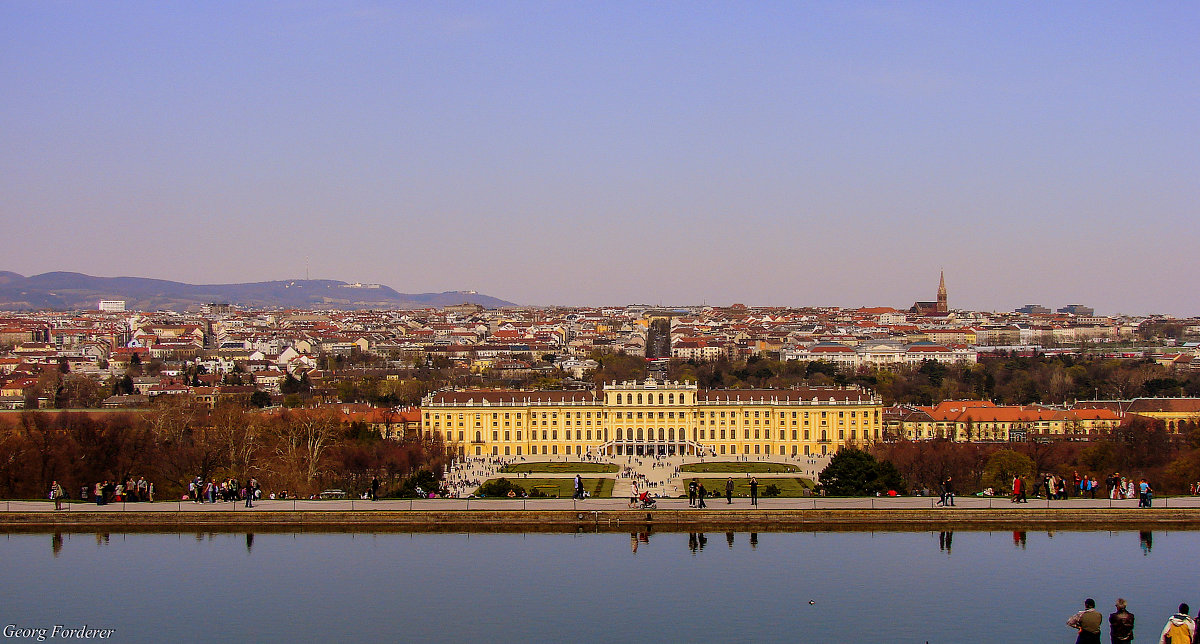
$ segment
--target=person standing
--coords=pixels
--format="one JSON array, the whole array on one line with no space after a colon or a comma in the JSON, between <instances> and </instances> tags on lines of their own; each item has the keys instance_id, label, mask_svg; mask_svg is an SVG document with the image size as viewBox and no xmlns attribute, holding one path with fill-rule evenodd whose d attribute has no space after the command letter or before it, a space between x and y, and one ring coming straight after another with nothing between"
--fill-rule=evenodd
<instances>
[{"instance_id":1,"label":"person standing","mask_svg":"<svg viewBox=\"0 0 1200 644\"><path fill-rule=\"evenodd\" d=\"M1134 636L1133 632L1135 619L1133 614L1128 612L1126 608L1127 604L1125 599L1120 598L1116 600L1115 606L1117 610L1109 615L1110 633L1111 644L1124 644L1133 640Z\"/></svg>"},{"instance_id":2,"label":"person standing","mask_svg":"<svg viewBox=\"0 0 1200 644\"><path fill-rule=\"evenodd\" d=\"M942 497L939 504L943 506L954 506L954 496L952 476L947 476L945 480L942 483Z\"/></svg>"},{"instance_id":3,"label":"person standing","mask_svg":"<svg viewBox=\"0 0 1200 644\"><path fill-rule=\"evenodd\" d=\"M576 474L574 479L573 490L573 499L583 499L583 485L581 477L579 474Z\"/></svg>"},{"instance_id":4,"label":"person standing","mask_svg":"<svg viewBox=\"0 0 1200 644\"><path fill-rule=\"evenodd\" d=\"M65 492L61 485L56 480L52 482L49 493L50 499L54 500L55 510L62 510L63 499Z\"/></svg>"},{"instance_id":5,"label":"person standing","mask_svg":"<svg viewBox=\"0 0 1200 644\"><path fill-rule=\"evenodd\" d=\"M257 478L251 477L247 483L245 507L248 508L252 508L255 491L257 487Z\"/></svg>"},{"instance_id":6,"label":"person standing","mask_svg":"<svg viewBox=\"0 0 1200 644\"><path fill-rule=\"evenodd\" d=\"M1100 644L1100 632L1103 616L1095 608L1095 601L1091 598L1087 598L1084 603L1084 610L1077 613L1067 620L1066 625L1078 630L1076 644Z\"/></svg>"},{"instance_id":7,"label":"person standing","mask_svg":"<svg viewBox=\"0 0 1200 644\"><path fill-rule=\"evenodd\" d=\"M757 506L758 494L758 483L755 477L751 477L750 485L751 505L753 506Z\"/></svg>"},{"instance_id":8,"label":"person standing","mask_svg":"<svg viewBox=\"0 0 1200 644\"><path fill-rule=\"evenodd\" d=\"M734 488L734 482L731 476L726 482L725 489L727 500L727 504L732 504L732 495Z\"/></svg>"},{"instance_id":9,"label":"person standing","mask_svg":"<svg viewBox=\"0 0 1200 644\"><path fill-rule=\"evenodd\" d=\"M1189 614L1190 609L1188 603L1181 603L1178 608L1178 612L1169 618L1160 636L1159 644L1191 644L1195 641L1196 627L1195 621Z\"/></svg>"},{"instance_id":10,"label":"person standing","mask_svg":"<svg viewBox=\"0 0 1200 644\"><path fill-rule=\"evenodd\" d=\"M1150 496L1151 490L1150 486L1145 478L1141 478L1138 485L1139 501L1138 508L1144 507L1148 508L1151 507Z\"/></svg>"},{"instance_id":11,"label":"person standing","mask_svg":"<svg viewBox=\"0 0 1200 644\"><path fill-rule=\"evenodd\" d=\"M1022 481L1020 475L1018 474L1014 476L1012 483L1012 494L1011 503L1018 503L1022 493Z\"/></svg>"},{"instance_id":12,"label":"person standing","mask_svg":"<svg viewBox=\"0 0 1200 644\"><path fill-rule=\"evenodd\" d=\"M372 478L371 485L371 501L377 501L377 495L380 483L377 476Z\"/></svg>"},{"instance_id":13,"label":"person standing","mask_svg":"<svg viewBox=\"0 0 1200 644\"><path fill-rule=\"evenodd\" d=\"M697 482L695 478L689 481L688 487L688 491L689 507L694 507L698 504L696 502L697 488Z\"/></svg>"},{"instance_id":14,"label":"person standing","mask_svg":"<svg viewBox=\"0 0 1200 644\"><path fill-rule=\"evenodd\" d=\"M704 500L707 492L702 482L698 484L697 491L697 508L705 508L706 505Z\"/></svg>"}]
</instances>

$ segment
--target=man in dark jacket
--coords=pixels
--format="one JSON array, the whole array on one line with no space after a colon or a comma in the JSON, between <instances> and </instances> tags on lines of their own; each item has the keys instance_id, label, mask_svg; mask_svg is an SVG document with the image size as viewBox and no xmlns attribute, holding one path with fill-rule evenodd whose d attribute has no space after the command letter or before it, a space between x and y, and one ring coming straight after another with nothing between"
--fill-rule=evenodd
<instances>
[{"instance_id":1,"label":"man in dark jacket","mask_svg":"<svg viewBox=\"0 0 1200 644\"><path fill-rule=\"evenodd\" d=\"M942 495L938 505L947 506L954 506L954 496L953 485L951 476L947 476L945 480L942 483Z\"/></svg>"},{"instance_id":2,"label":"man in dark jacket","mask_svg":"<svg viewBox=\"0 0 1200 644\"><path fill-rule=\"evenodd\" d=\"M1126 599L1118 598L1115 605L1117 611L1110 614L1109 618L1110 630L1110 636L1112 644L1123 644L1132 641L1134 636L1133 633L1135 620L1134 615L1126 610Z\"/></svg>"},{"instance_id":3,"label":"man in dark jacket","mask_svg":"<svg viewBox=\"0 0 1200 644\"><path fill-rule=\"evenodd\" d=\"M732 478L733 477L729 477L726 483L725 489L727 500L727 504L732 504L732 495L734 488L734 482Z\"/></svg>"}]
</instances>

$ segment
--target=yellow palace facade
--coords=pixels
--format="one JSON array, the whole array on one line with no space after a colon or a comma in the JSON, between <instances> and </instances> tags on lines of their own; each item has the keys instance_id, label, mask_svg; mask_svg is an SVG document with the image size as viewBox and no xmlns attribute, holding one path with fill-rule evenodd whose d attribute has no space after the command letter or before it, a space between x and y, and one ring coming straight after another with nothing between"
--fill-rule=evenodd
<instances>
[{"instance_id":1,"label":"yellow palace facade","mask_svg":"<svg viewBox=\"0 0 1200 644\"><path fill-rule=\"evenodd\" d=\"M595 455L794 456L829 454L843 445L864 446L882 438L882 401L871 392L855 387L815 387L791 389L703 390L691 383L646 381L607 384L602 392L582 391L452 390L427 395L421 404L422 433L440 438L463 456L554 457Z\"/></svg>"}]
</instances>

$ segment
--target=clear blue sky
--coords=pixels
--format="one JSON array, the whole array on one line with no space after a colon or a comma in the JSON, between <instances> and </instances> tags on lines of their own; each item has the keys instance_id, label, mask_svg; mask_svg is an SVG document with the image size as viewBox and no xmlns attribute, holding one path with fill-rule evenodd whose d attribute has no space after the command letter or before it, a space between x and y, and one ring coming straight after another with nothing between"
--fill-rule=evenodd
<instances>
[{"instance_id":1,"label":"clear blue sky","mask_svg":"<svg viewBox=\"0 0 1200 644\"><path fill-rule=\"evenodd\" d=\"M1099 312L1200 314L1200 2L865 3L277 2L120 3L7 0L0 4L0 268L28 275L57 269L210 283L303 277L308 255L313 277L385 283L405 292L471 289L526 304L716 303L906 306L935 296L938 270L945 268L951 306L1004 311L1026 303L1094 305Z\"/></svg>"}]
</instances>

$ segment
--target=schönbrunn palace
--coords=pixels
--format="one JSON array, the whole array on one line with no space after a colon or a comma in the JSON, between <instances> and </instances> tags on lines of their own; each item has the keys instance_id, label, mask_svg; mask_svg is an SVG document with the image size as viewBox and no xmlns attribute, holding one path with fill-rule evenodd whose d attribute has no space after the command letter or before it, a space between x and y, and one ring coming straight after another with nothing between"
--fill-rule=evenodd
<instances>
[{"instance_id":1,"label":"sch\u00f6nbrunn palace","mask_svg":"<svg viewBox=\"0 0 1200 644\"><path fill-rule=\"evenodd\" d=\"M582 456L587 455L797 456L830 454L843 445L864 446L882 438L882 402L874 393L857 387L813 387L786 389L701 390L693 383L647 381L610 383L601 391L446 390L427 395L421 403L422 433L440 438L462 456Z\"/></svg>"}]
</instances>

